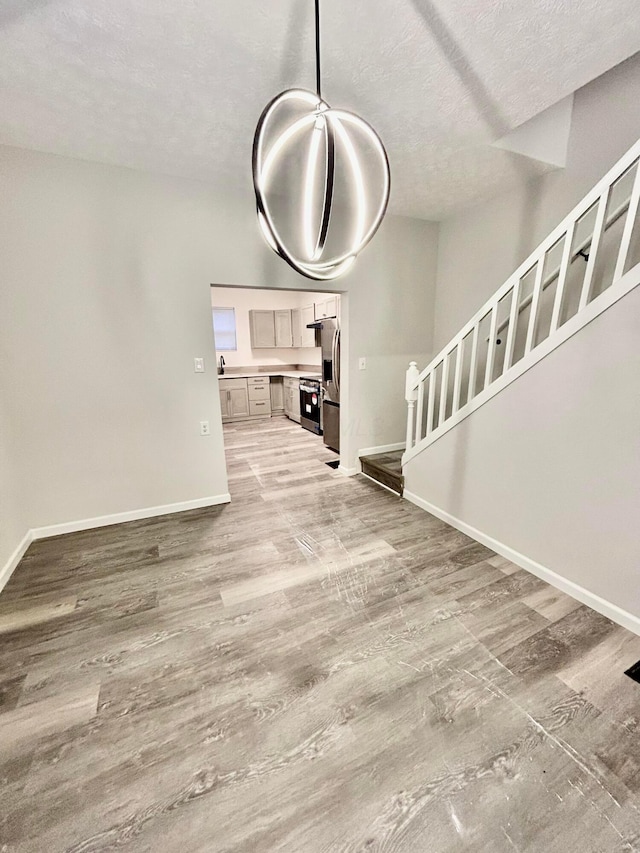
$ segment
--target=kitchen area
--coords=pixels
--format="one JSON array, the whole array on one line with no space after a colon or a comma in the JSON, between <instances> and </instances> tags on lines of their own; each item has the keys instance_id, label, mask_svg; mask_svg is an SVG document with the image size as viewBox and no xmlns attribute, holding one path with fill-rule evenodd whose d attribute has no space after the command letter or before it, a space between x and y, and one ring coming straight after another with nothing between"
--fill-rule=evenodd
<instances>
[{"instance_id":1,"label":"kitchen area","mask_svg":"<svg viewBox=\"0 0 640 853\"><path fill-rule=\"evenodd\" d=\"M340 451L340 296L336 294L213 286L211 292L213 324L218 370L218 381L223 425L244 422L268 423L274 418L283 417L316 435L325 446L336 452Z\"/></svg>"}]
</instances>

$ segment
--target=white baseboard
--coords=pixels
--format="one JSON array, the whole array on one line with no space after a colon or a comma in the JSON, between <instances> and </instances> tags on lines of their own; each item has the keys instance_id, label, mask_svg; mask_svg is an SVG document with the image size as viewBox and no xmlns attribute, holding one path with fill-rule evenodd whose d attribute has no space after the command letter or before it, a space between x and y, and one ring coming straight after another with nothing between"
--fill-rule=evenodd
<instances>
[{"instance_id":1,"label":"white baseboard","mask_svg":"<svg viewBox=\"0 0 640 853\"><path fill-rule=\"evenodd\" d=\"M375 447L363 448L358 451L358 457L368 455L372 455L380 453L392 452L402 450L404 450L406 446L406 442L399 442L399 443L383 445Z\"/></svg>"},{"instance_id":2,"label":"white baseboard","mask_svg":"<svg viewBox=\"0 0 640 853\"><path fill-rule=\"evenodd\" d=\"M0 570L0 592L4 588L33 540L33 532L29 529L6 563Z\"/></svg>"},{"instance_id":3,"label":"white baseboard","mask_svg":"<svg viewBox=\"0 0 640 853\"><path fill-rule=\"evenodd\" d=\"M227 503L231 500L229 493L183 502L137 510L32 529L27 532L6 563L0 570L0 592L4 588L26 552L29 546L33 541L45 538L142 519Z\"/></svg>"},{"instance_id":4,"label":"white baseboard","mask_svg":"<svg viewBox=\"0 0 640 853\"><path fill-rule=\"evenodd\" d=\"M350 477L360 473L360 467L348 468L340 465L337 470L344 475Z\"/></svg>"},{"instance_id":5,"label":"white baseboard","mask_svg":"<svg viewBox=\"0 0 640 853\"><path fill-rule=\"evenodd\" d=\"M415 505L444 521L524 569L535 575L546 582L634 633L640 635L640 618L614 604L524 555L409 491L405 490L404 497Z\"/></svg>"},{"instance_id":6,"label":"white baseboard","mask_svg":"<svg viewBox=\"0 0 640 853\"><path fill-rule=\"evenodd\" d=\"M227 503L231 500L229 493L182 502L136 510L42 527L32 529L31 533L34 540L97 528L137 520L149 518Z\"/></svg>"}]
</instances>

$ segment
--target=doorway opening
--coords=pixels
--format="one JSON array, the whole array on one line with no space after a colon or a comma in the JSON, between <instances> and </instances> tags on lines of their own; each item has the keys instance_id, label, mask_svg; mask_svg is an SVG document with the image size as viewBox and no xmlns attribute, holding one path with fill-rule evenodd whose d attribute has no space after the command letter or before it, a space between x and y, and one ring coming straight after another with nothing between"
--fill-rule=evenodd
<instances>
[{"instance_id":1,"label":"doorway opening","mask_svg":"<svg viewBox=\"0 0 640 853\"><path fill-rule=\"evenodd\" d=\"M308 479L328 475L339 477L341 414L344 410L344 391L341 381L341 355L344 331L342 321L346 300L344 294L324 291L285 290L211 284L211 304L222 427L231 495L253 488L268 489L301 488Z\"/></svg>"}]
</instances>

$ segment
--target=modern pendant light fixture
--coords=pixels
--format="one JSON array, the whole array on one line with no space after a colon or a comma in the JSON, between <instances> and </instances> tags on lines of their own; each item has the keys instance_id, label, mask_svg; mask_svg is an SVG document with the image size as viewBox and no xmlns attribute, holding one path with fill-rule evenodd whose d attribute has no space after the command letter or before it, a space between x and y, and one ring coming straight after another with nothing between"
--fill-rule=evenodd
<instances>
[{"instance_id":1,"label":"modern pendant light fixture","mask_svg":"<svg viewBox=\"0 0 640 853\"><path fill-rule=\"evenodd\" d=\"M316 92L303 89L289 89L276 96L264 109L255 132L253 148L253 177L259 225L269 246L299 273L314 280L334 280L351 267L359 253L374 236L386 212L390 190L390 171L386 151L378 135L370 125L354 113L330 107L321 94L319 0L315 2ZM277 176L291 177L299 174L300 186L297 192L286 191L284 206L293 220L297 231L288 249L272 208L274 196L283 204Z\"/></svg>"}]
</instances>

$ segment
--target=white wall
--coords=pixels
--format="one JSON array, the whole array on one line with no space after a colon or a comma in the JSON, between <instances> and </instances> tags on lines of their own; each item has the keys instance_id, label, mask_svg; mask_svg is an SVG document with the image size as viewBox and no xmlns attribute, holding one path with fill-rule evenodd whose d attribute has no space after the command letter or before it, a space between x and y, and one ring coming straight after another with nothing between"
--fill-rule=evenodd
<instances>
[{"instance_id":1,"label":"white wall","mask_svg":"<svg viewBox=\"0 0 640 853\"><path fill-rule=\"evenodd\" d=\"M3 569L27 532L28 526L23 509L18 482L14 466L14 442L2 383L0 380L0 589L4 583ZM0 367L0 376L2 373L3 363Z\"/></svg>"},{"instance_id":2,"label":"white wall","mask_svg":"<svg viewBox=\"0 0 640 853\"><path fill-rule=\"evenodd\" d=\"M513 155L514 169L521 179L521 188L468 210L441 223L439 235L437 283L434 336L434 347L437 352L448 342L518 266L640 136L640 53L576 92L566 168L527 182L526 159Z\"/></svg>"},{"instance_id":3,"label":"white wall","mask_svg":"<svg viewBox=\"0 0 640 853\"><path fill-rule=\"evenodd\" d=\"M637 392L637 380L640 375L640 286L634 290L407 464L405 472L406 489L451 515L572 582L640 618L638 513L640 509L640 454L637 449L640 432L640 396Z\"/></svg>"},{"instance_id":4,"label":"white wall","mask_svg":"<svg viewBox=\"0 0 640 853\"><path fill-rule=\"evenodd\" d=\"M220 495L227 491L211 318L210 282L308 290L309 282L291 270L267 248L258 231L250 185L241 199L223 197L210 187L198 183L11 148L0 148L0 249L3 281L0 293L0 332L11 367L6 399L15 414L17 476L23 488L26 526L38 527ZM353 269L334 289L347 291L343 321L349 345L343 351L343 385L349 399L343 407L343 464L355 466L358 447L401 441L404 434L403 374L408 359L429 357L435 280L436 228L428 223L389 216ZM204 375L193 373L193 356L204 356L210 368ZM356 360L360 354L370 357L368 372L358 372ZM211 421L211 437L199 437L199 421ZM375 370L375 356L389 356L381 369Z\"/></svg>"},{"instance_id":5,"label":"white wall","mask_svg":"<svg viewBox=\"0 0 640 853\"><path fill-rule=\"evenodd\" d=\"M227 367L266 365L289 365L294 364L321 365L321 351L319 347L307 348L285 348L251 349L249 310L289 309L312 305L315 301L320 301L325 294L301 293L288 291L214 286L211 290L211 304L215 307L231 307L235 308L237 347L237 351L216 352L216 358L223 355Z\"/></svg>"},{"instance_id":6,"label":"white wall","mask_svg":"<svg viewBox=\"0 0 640 853\"><path fill-rule=\"evenodd\" d=\"M29 527L38 527L219 495L228 492L220 439L199 437L199 420L220 420L215 370L201 376L193 373L193 356L200 353L215 362L210 309L209 266L213 221L210 195L195 185L152 178L131 172L11 149L0 150L0 243L3 262L3 287L0 296L1 332L12 369L7 386L8 402L15 417L18 472Z\"/></svg>"},{"instance_id":7,"label":"white wall","mask_svg":"<svg viewBox=\"0 0 640 853\"><path fill-rule=\"evenodd\" d=\"M378 254L367 250L359 260L358 281L351 280L347 298L349 324L342 353L350 368L344 384L348 381L349 413L341 436L342 448L347 447L346 462L356 465L357 450L404 441L406 431L406 403L404 397L405 373L411 359L424 365L432 356L432 325L437 244L437 224L397 217L388 217L377 237ZM367 358L367 370L358 370L358 360L362 355ZM341 324L345 326L345 310Z\"/></svg>"}]
</instances>

